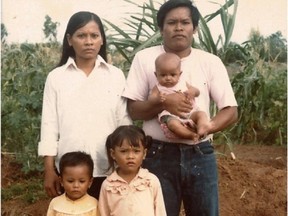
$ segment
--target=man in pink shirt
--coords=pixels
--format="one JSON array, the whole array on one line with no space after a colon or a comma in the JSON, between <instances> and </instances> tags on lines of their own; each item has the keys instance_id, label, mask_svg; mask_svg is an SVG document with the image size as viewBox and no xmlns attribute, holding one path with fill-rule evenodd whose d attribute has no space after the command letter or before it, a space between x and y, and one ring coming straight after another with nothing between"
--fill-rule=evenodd
<instances>
[{"instance_id":1,"label":"man in pink shirt","mask_svg":"<svg viewBox=\"0 0 288 216\"><path fill-rule=\"evenodd\" d=\"M157 16L157 20L163 40L163 45L151 47L138 52L132 62L123 96L128 98L128 111L133 120L144 120L143 127L146 134L152 136L153 140L152 146L148 152L143 167L147 168L159 178L162 188L166 210L168 216L178 216L182 201L185 209L186 216L195 216L204 215L215 216L219 215L218 204L218 188L217 165L213 147L211 142L212 134L224 129L237 121L237 104L225 66L218 57L204 51L192 48L193 35L197 32L199 17L199 10L188 0L169 0L160 7ZM157 80L154 74L155 70L155 58L165 52L176 53L181 59L182 77L191 85L199 89L201 94L195 99L201 110L205 111L210 118L211 127L197 136L202 137L195 144L192 139L179 139L171 140L165 137L157 118L158 113L162 112L164 109L175 115L181 116L181 114L189 112L193 107L184 94L177 93L168 95L163 103L160 96L148 97ZM210 98L214 101L219 111L215 116L210 116Z\"/></svg>"}]
</instances>

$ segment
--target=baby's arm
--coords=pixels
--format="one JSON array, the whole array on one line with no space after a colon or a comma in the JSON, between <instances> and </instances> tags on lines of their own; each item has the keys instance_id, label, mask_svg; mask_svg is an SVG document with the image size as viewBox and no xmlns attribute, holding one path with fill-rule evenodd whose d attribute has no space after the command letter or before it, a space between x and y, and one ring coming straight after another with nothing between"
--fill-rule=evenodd
<instances>
[{"instance_id":1,"label":"baby's arm","mask_svg":"<svg viewBox=\"0 0 288 216\"><path fill-rule=\"evenodd\" d=\"M194 99L194 98L199 96L200 94L200 92L198 88L194 87L186 82L187 90L186 92L185 90L186 96L190 99Z\"/></svg>"},{"instance_id":2,"label":"baby's arm","mask_svg":"<svg viewBox=\"0 0 288 216\"><path fill-rule=\"evenodd\" d=\"M155 100L153 99L157 100L157 99L160 95L160 101L163 102L165 101L165 97L163 93L159 92L159 90L156 85L155 85L151 91L150 95L148 96L148 100Z\"/></svg>"}]
</instances>

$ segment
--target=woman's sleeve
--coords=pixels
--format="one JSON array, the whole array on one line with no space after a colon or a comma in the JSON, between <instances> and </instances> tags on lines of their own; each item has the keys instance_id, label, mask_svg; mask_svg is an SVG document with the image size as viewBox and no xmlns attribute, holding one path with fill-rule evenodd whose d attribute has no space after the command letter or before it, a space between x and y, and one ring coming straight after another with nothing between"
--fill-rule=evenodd
<instances>
[{"instance_id":1,"label":"woman's sleeve","mask_svg":"<svg viewBox=\"0 0 288 216\"><path fill-rule=\"evenodd\" d=\"M129 115L128 116L127 105L127 99L122 97L121 97L118 103L117 108L117 124L118 126L123 125L128 125L132 124L132 121Z\"/></svg>"},{"instance_id":2,"label":"woman's sleeve","mask_svg":"<svg viewBox=\"0 0 288 216\"><path fill-rule=\"evenodd\" d=\"M117 124L118 126L123 125L128 125L132 124L132 121L128 113L127 106L127 98L121 96L123 91L124 91L125 83L126 85L126 80L124 76L122 70L121 72L121 77L118 79L121 79L121 87L119 90L120 94L119 95L119 100L117 104L116 112Z\"/></svg>"},{"instance_id":3,"label":"woman's sleeve","mask_svg":"<svg viewBox=\"0 0 288 216\"><path fill-rule=\"evenodd\" d=\"M39 141L38 148L38 155L41 156L53 156L57 155L57 149L59 133L58 121L57 102L57 96L55 88L53 88L53 80L49 73L46 81L44 91L42 111L41 130L40 143Z\"/></svg>"},{"instance_id":4,"label":"woman's sleeve","mask_svg":"<svg viewBox=\"0 0 288 216\"><path fill-rule=\"evenodd\" d=\"M146 101L148 97L149 93L149 82L148 77L146 73L147 68L144 69L144 65L145 66L147 67L146 60L144 63L145 55L140 56L141 52L137 52L132 62L127 78L127 80L124 91L122 95L126 98L137 101ZM150 62L149 64L150 64L154 65L155 64Z\"/></svg>"}]
</instances>

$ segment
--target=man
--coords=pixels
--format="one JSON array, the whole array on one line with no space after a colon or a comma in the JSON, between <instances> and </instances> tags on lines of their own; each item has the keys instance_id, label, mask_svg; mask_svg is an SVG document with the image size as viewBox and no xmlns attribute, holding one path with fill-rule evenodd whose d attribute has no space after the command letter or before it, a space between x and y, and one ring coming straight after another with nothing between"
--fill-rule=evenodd
<instances>
[{"instance_id":1,"label":"man","mask_svg":"<svg viewBox=\"0 0 288 216\"><path fill-rule=\"evenodd\" d=\"M163 45L156 46L142 50L136 54L131 66L123 96L128 98L128 111L133 120L144 120L143 127L146 134L152 136L153 142L144 162L143 166L158 176L162 186L167 216L178 216L182 200L185 210L186 216L196 216L205 215L214 216L218 215L218 183L216 159L211 141L212 134L222 130L237 121L237 104L225 66L218 57L203 51L191 48L193 37L197 30L199 19L199 10L188 0L169 0L160 7L157 16L157 20L163 40ZM157 119L157 114L165 109L174 114L180 116L192 109L190 102L183 93L178 93L167 95L165 101L161 100L160 95L147 98L150 92L157 82L155 75L155 58L166 51L177 54L181 59L182 77L191 85L199 89L201 94L196 99L197 105L209 115L210 98L215 102L219 110L217 114L210 119L211 127L196 136L201 137L196 144L192 140L182 139L168 139L163 132Z\"/></svg>"}]
</instances>

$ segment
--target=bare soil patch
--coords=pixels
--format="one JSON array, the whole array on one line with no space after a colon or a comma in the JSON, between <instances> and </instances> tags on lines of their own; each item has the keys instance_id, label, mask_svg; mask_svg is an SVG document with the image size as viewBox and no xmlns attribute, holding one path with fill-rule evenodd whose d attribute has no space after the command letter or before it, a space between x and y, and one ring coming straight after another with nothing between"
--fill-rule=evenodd
<instances>
[{"instance_id":1,"label":"bare soil patch","mask_svg":"<svg viewBox=\"0 0 288 216\"><path fill-rule=\"evenodd\" d=\"M235 161L229 157L218 156L219 183L220 213L221 216L287 216L287 149L283 147L253 145L234 145ZM46 215L46 213L49 202L48 198L38 201L33 204L26 204L28 203L16 197L6 202L1 201L1 216L39 216ZM20 183L30 177L24 175L20 170L20 166L11 159L11 157L2 155L1 162L1 180L2 188L8 187L13 184ZM42 174L33 174L41 178ZM186 214L181 213L182 216Z\"/></svg>"}]
</instances>

